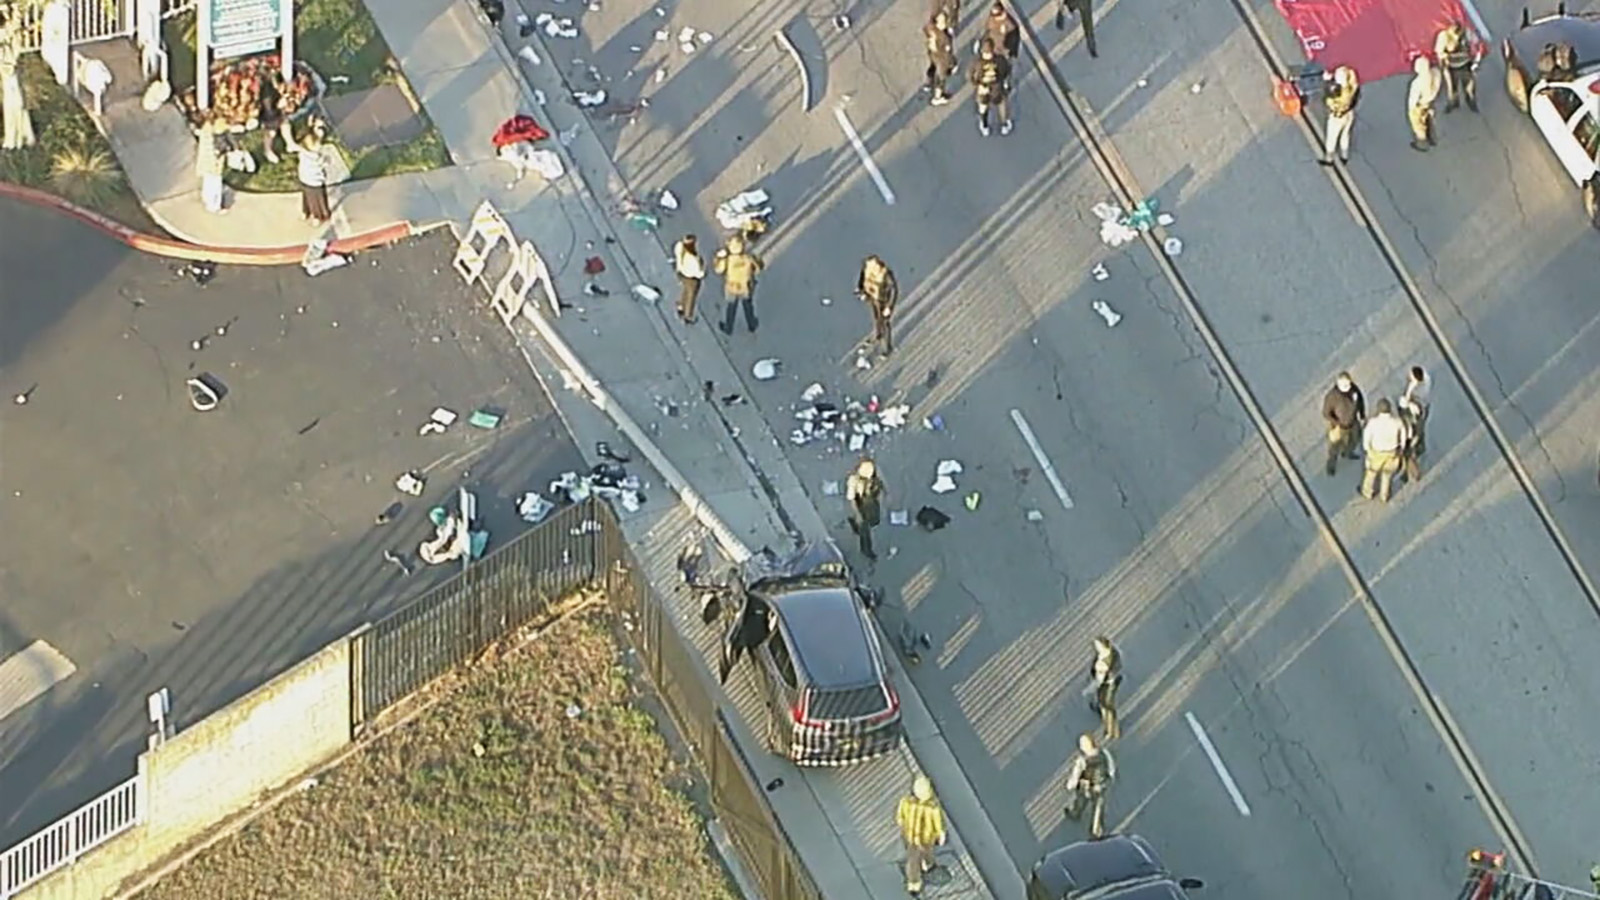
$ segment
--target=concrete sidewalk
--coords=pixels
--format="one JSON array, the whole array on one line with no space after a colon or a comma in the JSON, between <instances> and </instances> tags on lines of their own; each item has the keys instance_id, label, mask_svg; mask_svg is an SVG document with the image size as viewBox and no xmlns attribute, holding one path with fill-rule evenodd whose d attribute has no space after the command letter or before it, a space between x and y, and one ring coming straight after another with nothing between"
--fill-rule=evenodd
<instances>
[{"instance_id":1,"label":"concrete sidewalk","mask_svg":"<svg viewBox=\"0 0 1600 900\"><path fill-rule=\"evenodd\" d=\"M333 229L339 235L397 220L462 225L482 199L494 203L520 238L534 243L546 257L561 297L577 305L551 324L554 338L576 357L559 357L526 326L520 336L534 370L554 380L551 393L582 445L603 438L618 446L616 428L595 416L595 406L647 433L648 456L670 460L669 468L745 548L787 548L797 537L822 538L829 530L797 480L759 411L748 404L720 406L704 398L744 392L741 378L705 323L684 329L669 308L633 300L631 286L646 283L669 295L675 287L665 249L655 235L618 227L626 188L555 66L518 64L507 42L522 43L510 21L499 36L466 0L421 0L405 4L372 4L371 11L428 115L444 137L456 165L445 169L351 185L341 190ZM891 654L908 734L907 751L873 763L841 770L798 770L766 754L752 727L759 708L742 671L728 684L728 711L737 738L761 785L782 778L786 786L766 793L776 814L826 898L905 897L900 870L903 854L893 822L895 804L919 771L930 775L952 821L944 878L930 879L925 897L1021 898L1022 881L985 811L924 704ZM219 217L203 212L197 190L184 190L171 178L171 190L139 190L159 222L193 243L266 247L304 241L315 234L300 218L297 196L238 196L232 211ZM624 518L625 526L658 589L678 603L676 619L702 653L714 653L715 642L684 608L669 562L695 523L683 504L668 504L657 489L642 512ZM495 159L489 138L499 123L518 112L534 115L553 135L577 125L576 137L560 149L570 172L555 185L531 177L511 186L509 167ZM608 270L596 279L610 296L584 296L583 259L599 255ZM601 403L576 390L578 362L606 394ZM534 51L544 61L552 58L535 36Z\"/></svg>"}]
</instances>

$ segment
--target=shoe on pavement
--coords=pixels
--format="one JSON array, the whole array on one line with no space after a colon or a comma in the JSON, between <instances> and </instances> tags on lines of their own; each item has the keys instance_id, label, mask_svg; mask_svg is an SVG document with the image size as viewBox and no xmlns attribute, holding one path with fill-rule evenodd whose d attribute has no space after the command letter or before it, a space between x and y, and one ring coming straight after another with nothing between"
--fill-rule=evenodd
<instances>
[{"instance_id":1,"label":"shoe on pavement","mask_svg":"<svg viewBox=\"0 0 1600 900\"><path fill-rule=\"evenodd\" d=\"M937 94L931 99L930 104L933 106L940 106L948 104L951 98L947 95L943 94Z\"/></svg>"},{"instance_id":2,"label":"shoe on pavement","mask_svg":"<svg viewBox=\"0 0 1600 900\"><path fill-rule=\"evenodd\" d=\"M1414 150L1420 152L1427 152L1428 148L1427 144L1416 140L1410 141L1410 147Z\"/></svg>"},{"instance_id":3,"label":"shoe on pavement","mask_svg":"<svg viewBox=\"0 0 1600 900\"><path fill-rule=\"evenodd\" d=\"M980 133L985 136L989 136L991 132L989 125L980 118L978 125Z\"/></svg>"},{"instance_id":4,"label":"shoe on pavement","mask_svg":"<svg viewBox=\"0 0 1600 900\"><path fill-rule=\"evenodd\" d=\"M1063 12L1059 8L1055 15L1055 21L1054 19L1055 28L1059 31L1065 29L1065 17Z\"/></svg>"},{"instance_id":5,"label":"shoe on pavement","mask_svg":"<svg viewBox=\"0 0 1600 900\"><path fill-rule=\"evenodd\" d=\"M1010 119L1001 124L1000 131L1001 135L1009 135L1013 129L1013 123Z\"/></svg>"},{"instance_id":6,"label":"shoe on pavement","mask_svg":"<svg viewBox=\"0 0 1600 900\"><path fill-rule=\"evenodd\" d=\"M1335 164L1332 159L1320 158L1316 161L1320 166L1327 167L1331 167Z\"/></svg>"}]
</instances>

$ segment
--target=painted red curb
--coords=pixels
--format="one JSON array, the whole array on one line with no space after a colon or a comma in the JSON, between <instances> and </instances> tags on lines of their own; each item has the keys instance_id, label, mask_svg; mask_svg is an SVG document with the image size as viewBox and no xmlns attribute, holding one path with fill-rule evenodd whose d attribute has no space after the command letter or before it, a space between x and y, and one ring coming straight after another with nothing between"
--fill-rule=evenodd
<instances>
[{"instance_id":1,"label":"painted red curb","mask_svg":"<svg viewBox=\"0 0 1600 900\"><path fill-rule=\"evenodd\" d=\"M137 231L110 218L43 191L7 182L0 182L0 194L68 215L137 250L168 258L236 265L291 265L300 263L307 245L301 244L272 248L247 248L208 246L175 240ZM413 235L416 231L410 222L398 222L365 233L337 239L330 243L330 252L347 254L391 243Z\"/></svg>"}]
</instances>

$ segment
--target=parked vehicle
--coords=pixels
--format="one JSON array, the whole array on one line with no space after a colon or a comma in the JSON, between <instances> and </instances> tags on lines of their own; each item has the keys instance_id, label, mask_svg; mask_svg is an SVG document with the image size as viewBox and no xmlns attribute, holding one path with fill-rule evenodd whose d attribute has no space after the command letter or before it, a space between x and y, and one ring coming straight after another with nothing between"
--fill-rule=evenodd
<instances>
[{"instance_id":1,"label":"parked vehicle","mask_svg":"<svg viewBox=\"0 0 1600 900\"><path fill-rule=\"evenodd\" d=\"M724 683L740 657L749 657L767 714L765 738L768 749L800 765L847 765L883 755L899 747L903 732L899 697L890 679L877 632L867 608L874 595L856 582L839 549L829 541L805 546L786 558L764 553L751 558L719 585L697 584L686 568L685 578L705 596L701 613L708 623L725 619L719 674Z\"/></svg>"},{"instance_id":2,"label":"parked vehicle","mask_svg":"<svg viewBox=\"0 0 1600 900\"><path fill-rule=\"evenodd\" d=\"M1563 5L1556 13L1532 20L1525 8L1520 28L1501 42L1506 65L1506 88L1514 104L1532 118L1559 161L1580 189L1586 214L1592 225L1600 229L1600 13L1567 14Z\"/></svg>"},{"instance_id":3,"label":"parked vehicle","mask_svg":"<svg viewBox=\"0 0 1600 900\"><path fill-rule=\"evenodd\" d=\"M1044 856L1033 868L1028 887L1027 900L1189 900L1185 891L1203 887L1203 882L1190 878L1177 879L1166 870L1147 841L1138 835L1114 835L1103 839L1079 842L1059 848Z\"/></svg>"}]
</instances>

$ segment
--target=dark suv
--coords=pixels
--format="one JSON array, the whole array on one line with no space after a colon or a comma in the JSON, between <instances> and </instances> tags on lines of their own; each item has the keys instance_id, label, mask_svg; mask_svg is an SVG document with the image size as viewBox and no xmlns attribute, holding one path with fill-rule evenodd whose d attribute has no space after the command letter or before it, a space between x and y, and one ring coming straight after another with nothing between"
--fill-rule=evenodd
<instances>
[{"instance_id":1,"label":"dark suv","mask_svg":"<svg viewBox=\"0 0 1600 900\"><path fill-rule=\"evenodd\" d=\"M1028 887L1027 900L1189 900L1185 890L1204 887L1198 879L1175 879L1164 867L1147 841L1138 835L1114 835L1104 839L1075 843L1052 851L1034 865Z\"/></svg>"},{"instance_id":2,"label":"dark suv","mask_svg":"<svg viewBox=\"0 0 1600 900\"><path fill-rule=\"evenodd\" d=\"M724 683L739 657L749 655L767 712L766 741L768 749L800 765L846 765L890 753L903 738L899 698L889 679L883 655L866 603L871 596L855 582L841 553L830 541L803 547L787 558L759 554L744 564L730 588L731 617L723 637L719 674Z\"/></svg>"}]
</instances>

